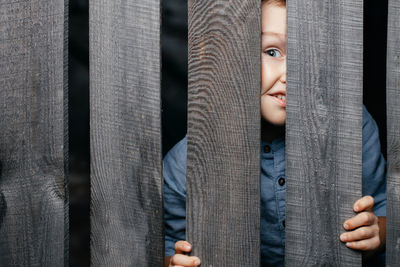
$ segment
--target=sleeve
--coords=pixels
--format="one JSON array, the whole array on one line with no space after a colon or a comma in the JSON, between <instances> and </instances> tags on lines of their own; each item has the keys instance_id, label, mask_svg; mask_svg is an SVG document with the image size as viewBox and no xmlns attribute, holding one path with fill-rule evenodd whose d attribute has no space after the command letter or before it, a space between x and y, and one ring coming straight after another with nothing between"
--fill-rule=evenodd
<instances>
[{"instance_id":1,"label":"sleeve","mask_svg":"<svg viewBox=\"0 0 400 267\"><path fill-rule=\"evenodd\" d=\"M386 216L386 166L386 162L381 152L379 137L379 131L376 123L365 107L363 105L363 143L362 166L362 173L363 177L362 182L362 188L363 196L370 195L375 199L374 212L377 216Z\"/></svg>"},{"instance_id":2,"label":"sleeve","mask_svg":"<svg viewBox=\"0 0 400 267\"><path fill-rule=\"evenodd\" d=\"M186 216L186 170L187 140L186 137L179 142L168 152L163 161L164 166L163 170L164 180L164 215L165 237L165 256L171 256L175 254L174 245L179 240L185 240Z\"/></svg>"}]
</instances>

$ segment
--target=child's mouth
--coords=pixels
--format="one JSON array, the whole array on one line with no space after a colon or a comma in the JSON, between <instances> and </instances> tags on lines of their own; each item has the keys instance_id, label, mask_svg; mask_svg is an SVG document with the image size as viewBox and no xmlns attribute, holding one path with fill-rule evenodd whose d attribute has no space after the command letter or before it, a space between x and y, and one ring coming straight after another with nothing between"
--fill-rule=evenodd
<instances>
[{"instance_id":1,"label":"child's mouth","mask_svg":"<svg viewBox=\"0 0 400 267\"><path fill-rule=\"evenodd\" d=\"M278 94L276 95L270 95L276 103L278 103L280 106L285 108L286 106L286 96L284 95Z\"/></svg>"}]
</instances>

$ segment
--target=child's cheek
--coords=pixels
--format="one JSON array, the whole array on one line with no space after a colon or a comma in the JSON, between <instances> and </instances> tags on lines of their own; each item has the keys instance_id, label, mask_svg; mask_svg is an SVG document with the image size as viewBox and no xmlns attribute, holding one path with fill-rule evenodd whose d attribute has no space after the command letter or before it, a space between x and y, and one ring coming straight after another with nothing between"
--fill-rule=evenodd
<instances>
[{"instance_id":1,"label":"child's cheek","mask_svg":"<svg viewBox=\"0 0 400 267\"><path fill-rule=\"evenodd\" d=\"M286 124L286 109L278 107L271 97L267 95L263 95L261 98L261 115L263 119L272 124L281 126Z\"/></svg>"},{"instance_id":2,"label":"child's cheek","mask_svg":"<svg viewBox=\"0 0 400 267\"><path fill-rule=\"evenodd\" d=\"M262 114L266 113L268 108L266 107L268 106L267 99L266 100L267 96L266 95L262 95L261 98L261 110Z\"/></svg>"},{"instance_id":3,"label":"child's cheek","mask_svg":"<svg viewBox=\"0 0 400 267\"><path fill-rule=\"evenodd\" d=\"M270 115L268 99L268 97L267 95L263 95L261 98L261 114L263 118L267 121L269 121L268 115Z\"/></svg>"},{"instance_id":4,"label":"child's cheek","mask_svg":"<svg viewBox=\"0 0 400 267\"><path fill-rule=\"evenodd\" d=\"M274 85L277 79L274 76L272 71L271 68L267 67L263 67L261 73L261 95L263 95L267 93Z\"/></svg>"},{"instance_id":5,"label":"child's cheek","mask_svg":"<svg viewBox=\"0 0 400 267\"><path fill-rule=\"evenodd\" d=\"M261 96L265 95L271 88L273 84L269 81L266 79L262 79L261 84Z\"/></svg>"}]
</instances>

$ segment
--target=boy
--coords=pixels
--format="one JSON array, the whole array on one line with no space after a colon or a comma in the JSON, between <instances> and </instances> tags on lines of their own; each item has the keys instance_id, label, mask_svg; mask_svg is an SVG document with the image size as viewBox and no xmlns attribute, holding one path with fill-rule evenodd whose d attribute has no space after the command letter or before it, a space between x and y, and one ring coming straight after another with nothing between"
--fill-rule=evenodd
<instances>
[{"instance_id":1,"label":"boy","mask_svg":"<svg viewBox=\"0 0 400 267\"><path fill-rule=\"evenodd\" d=\"M274 189L274 183L279 183L280 191L285 188L284 174L285 170L285 146L284 133L286 116L286 0L263 0L262 5L262 69L261 100L262 128L261 185L261 266L284 266L284 228L281 224L284 220L285 212L284 208L285 196ZM357 215L344 222L343 227L348 232L341 234L338 238L350 248L363 251L367 254L376 254L384 249L385 244L386 206L386 183L385 162L381 153L377 125L363 106L363 191L364 197L355 202L353 208ZM165 226L166 236L166 255L165 266L197 266L201 263L197 256L188 256L183 253L191 252L191 245L185 241L177 241L185 239L185 209L186 177L186 137L176 145L167 155L164 160L164 176L165 180L164 193Z\"/></svg>"}]
</instances>

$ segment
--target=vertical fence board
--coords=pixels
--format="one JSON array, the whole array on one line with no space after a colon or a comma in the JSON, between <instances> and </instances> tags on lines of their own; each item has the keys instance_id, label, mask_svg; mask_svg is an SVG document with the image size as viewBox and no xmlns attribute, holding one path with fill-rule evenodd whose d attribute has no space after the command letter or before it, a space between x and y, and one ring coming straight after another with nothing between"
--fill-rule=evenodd
<instances>
[{"instance_id":1,"label":"vertical fence board","mask_svg":"<svg viewBox=\"0 0 400 267\"><path fill-rule=\"evenodd\" d=\"M260 204L260 69L261 44L260 39L260 0L210 1L190 0L188 4L189 28L189 88L188 111L187 208L187 239L195 246L192 254L200 257L204 266L258 266L260 262L260 215L259 210Z\"/></svg>"},{"instance_id":2,"label":"vertical fence board","mask_svg":"<svg viewBox=\"0 0 400 267\"><path fill-rule=\"evenodd\" d=\"M400 215L399 211L400 207L400 107L400 18L400 1L396 0L389 0L388 15L388 30L387 75L387 110L388 166L387 197L387 243L386 247L387 255L387 266L398 266L400 259Z\"/></svg>"},{"instance_id":3,"label":"vertical fence board","mask_svg":"<svg viewBox=\"0 0 400 267\"><path fill-rule=\"evenodd\" d=\"M35 0L9 1L0 1L0 211L0 266L62 266L68 264L68 202L66 185L67 141L67 16L68 7L67 1L59 0L40 1Z\"/></svg>"},{"instance_id":4,"label":"vertical fence board","mask_svg":"<svg viewBox=\"0 0 400 267\"><path fill-rule=\"evenodd\" d=\"M361 266L360 254L347 248L339 241L339 235L344 231L342 226L345 220L353 216L352 205L361 195L362 131L363 23L363 5L361 0L330 1L294 0L288 2L288 80L286 152L287 159L286 238L286 257L285 262L287 266Z\"/></svg>"},{"instance_id":5,"label":"vertical fence board","mask_svg":"<svg viewBox=\"0 0 400 267\"><path fill-rule=\"evenodd\" d=\"M163 266L162 202L161 149L160 88L160 0L126 1L117 0L113 1L97 0L90 2L90 80L91 194L91 262L93 266Z\"/></svg>"}]
</instances>

